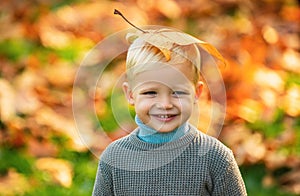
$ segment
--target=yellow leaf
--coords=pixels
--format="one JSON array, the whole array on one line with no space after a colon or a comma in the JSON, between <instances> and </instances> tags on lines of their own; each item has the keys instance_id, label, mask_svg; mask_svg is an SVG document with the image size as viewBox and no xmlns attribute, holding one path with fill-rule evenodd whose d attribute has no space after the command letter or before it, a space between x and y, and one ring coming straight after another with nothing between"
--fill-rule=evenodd
<instances>
[{"instance_id":1,"label":"yellow leaf","mask_svg":"<svg viewBox=\"0 0 300 196\"><path fill-rule=\"evenodd\" d=\"M141 33L139 37L150 44L158 48L162 48L171 49L173 45L175 42L168 37L167 36L163 36L160 31L156 31L150 30L146 32L148 33Z\"/></svg>"},{"instance_id":2,"label":"yellow leaf","mask_svg":"<svg viewBox=\"0 0 300 196\"><path fill-rule=\"evenodd\" d=\"M215 47L210 44L206 42L201 42L198 44L210 54L219 60L225 65L223 66L227 66L227 62L224 58L218 51Z\"/></svg>"},{"instance_id":3,"label":"yellow leaf","mask_svg":"<svg viewBox=\"0 0 300 196\"><path fill-rule=\"evenodd\" d=\"M0 90L1 88L0 95L0 117L1 121L5 122L12 118L15 114L16 113L15 100L15 91L13 87L7 80L3 79L0 78Z\"/></svg>"},{"instance_id":4,"label":"yellow leaf","mask_svg":"<svg viewBox=\"0 0 300 196\"><path fill-rule=\"evenodd\" d=\"M127 33L126 38L126 40L130 43L131 43L140 36L136 33Z\"/></svg>"},{"instance_id":5,"label":"yellow leaf","mask_svg":"<svg viewBox=\"0 0 300 196\"><path fill-rule=\"evenodd\" d=\"M24 195L24 193L31 189L29 182L23 174L17 172L13 169L9 169L7 174L5 175L1 174L0 179L0 195L5 195L9 196L18 195Z\"/></svg>"},{"instance_id":6,"label":"yellow leaf","mask_svg":"<svg viewBox=\"0 0 300 196\"><path fill-rule=\"evenodd\" d=\"M165 48L159 48L161 52L162 52L165 57L167 62L171 59L171 51Z\"/></svg>"},{"instance_id":7,"label":"yellow leaf","mask_svg":"<svg viewBox=\"0 0 300 196\"><path fill-rule=\"evenodd\" d=\"M158 31L159 36L165 38L163 39L167 39L170 42L175 43L179 45L188 45L198 43L199 41L202 42L204 41L199 40L196 38L188 34L182 32L176 31L170 31L170 29L160 29L162 30Z\"/></svg>"},{"instance_id":8,"label":"yellow leaf","mask_svg":"<svg viewBox=\"0 0 300 196\"><path fill-rule=\"evenodd\" d=\"M62 159L58 159L47 157L43 158L41 158L37 160L36 165L36 167L40 170L48 172L52 177L54 181L65 187L70 187L72 184L73 173L73 169L71 163L67 161Z\"/></svg>"},{"instance_id":9,"label":"yellow leaf","mask_svg":"<svg viewBox=\"0 0 300 196\"><path fill-rule=\"evenodd\" d=\"M157 30L147 30L146 33L139 32L135 33L131 33L127 35L127 40L132 40L137 38L138 37L161 50L161 51L165 56L167 60L170 53L170 49L175 45L173 44L185 46L183 45L197 44L211 55L222 62L225 66L228 65L226 61L216 48L212 45L204 41L198 39L188 34L181 32L177 31L174 29L161 29Z\"/></svg>"}]
</instances>

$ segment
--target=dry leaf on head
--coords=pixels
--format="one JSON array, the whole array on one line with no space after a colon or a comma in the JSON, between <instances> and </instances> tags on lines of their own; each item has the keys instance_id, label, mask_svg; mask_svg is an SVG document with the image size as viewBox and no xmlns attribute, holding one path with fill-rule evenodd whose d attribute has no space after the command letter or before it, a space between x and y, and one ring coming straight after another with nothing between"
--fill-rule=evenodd
<instances>
[{"instance_id":1,"label":"dry leaf on head","mask_svg":"<svg viewBox=\"0 0 300 196\"><path fill-rule=\"evenodd\" d=\"M169 50L171 50L174 45L175 44L185 46L183 45L197 44L206 51L214 57L220 61L226 66L227 64L226 60L223 57L214 46L204 41L198 39L188 34L181 32L169 29L160 29L156 30L148 30L145 32L127 33L129 34L125 37L129 42L133 42L136 38L140 38L152 45L158 48L165 56L167 61L169 60L169 53L171 52L165 52Z\"/></svg>"}]
</instances>

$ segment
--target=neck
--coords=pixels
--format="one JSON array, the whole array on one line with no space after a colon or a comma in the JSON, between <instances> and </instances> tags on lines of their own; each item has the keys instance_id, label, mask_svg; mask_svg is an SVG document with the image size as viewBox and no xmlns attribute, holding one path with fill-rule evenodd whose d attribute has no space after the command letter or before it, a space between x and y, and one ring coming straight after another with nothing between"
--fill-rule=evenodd
<instances>
[{"instance_id":1,"label":"neck","mask_svg":"<svg viewBox=\"0 0 300 196\"><path fill-rule=\"evenodd\" d=\"M135 119L136 123L139 127L139 131L137 135L142 141L150 143L154 143L158 144L163 143L174 141L178 139L183 136L183 135L189 131L189 127L188 123L185 123L181 125L181 126L170 132L159 132L156 130L146 125L136 116Z\"/></svg>"}]
</instances>

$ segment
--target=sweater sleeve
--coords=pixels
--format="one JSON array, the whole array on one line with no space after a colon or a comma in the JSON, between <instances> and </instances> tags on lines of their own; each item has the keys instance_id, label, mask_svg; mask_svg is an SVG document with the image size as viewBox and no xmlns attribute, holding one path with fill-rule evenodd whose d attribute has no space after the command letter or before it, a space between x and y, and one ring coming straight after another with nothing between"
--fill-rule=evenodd
<instances>
[{"instance_id":1,"label":"sweater sleeve","mask_svg":"<svg viewBox=\"0 0 300 196\"><path fill-rule=\"evenodd\" d=\"M231 151L228 151L227 156L227 157L222 165L223 165L222 171L215 180L212 195L215 196L229 196L227 195L234 196L247 196L247 194L245 186L240 172L237 164Z\"/></svg>"},{"instance_id":2,"label":"sweater sleeve","mask_svg":"<svg viewBox=\"0 0 300 196\"><path fill-rule=\"evenodd\" d=\"M101 161L101 159L100 159L97 172L93 191L92 196L113 196L113 190L112 186L113 182L112 181L111 170L109 166Z\"/></svg>"}]
</instances>

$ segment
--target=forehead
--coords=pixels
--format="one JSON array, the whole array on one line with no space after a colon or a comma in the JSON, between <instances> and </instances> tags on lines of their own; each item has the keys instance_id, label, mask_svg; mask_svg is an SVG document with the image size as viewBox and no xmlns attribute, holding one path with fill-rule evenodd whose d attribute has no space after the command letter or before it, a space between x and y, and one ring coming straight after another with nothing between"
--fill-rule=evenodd
<instances>
[{"instance_id":1,"label":"forehead","mask_svg":"<svg viewBox=\"0 0 300 196\"><path fill-rule=\"evenodd\" d=\"M193 74L192 69L187 66L181 64L179 65L173 65L163 64L165 65L153 66L151 69L145 70L136 74L135 74L134 78L132 78L131 84L135 86L140 84L143 83L150 82L154 82L164 84L168 86L174 86L182 84L187 84L191 83L191 79L193 78Z\"/></svg>"}]
</instances>

